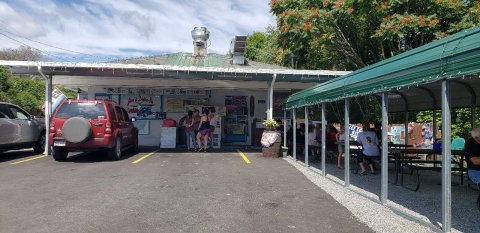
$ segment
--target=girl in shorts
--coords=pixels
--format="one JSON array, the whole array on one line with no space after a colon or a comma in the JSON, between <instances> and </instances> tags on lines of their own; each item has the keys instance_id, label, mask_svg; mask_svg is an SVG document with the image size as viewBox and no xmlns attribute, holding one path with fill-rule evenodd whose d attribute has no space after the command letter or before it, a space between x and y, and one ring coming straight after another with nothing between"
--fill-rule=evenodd
<instances>
[{"instance_id":1,"label":"girl in shorts","mask_svg":"<svg viewBox=\"0 0 480 233\"><path fill-rule=\"evenodd\" d=\"M205 151L203 152L207 152L208 144L208 140L210 133L211 128L210 127L210 121L208 117L209 113L209 109L205 110L204 115L201 117L199 126L198 130L199 130L198 134L196 135L198 147L199 147L198 152ZM203 137L203 149L201 140Z\"/></svg>"}]
</instances>

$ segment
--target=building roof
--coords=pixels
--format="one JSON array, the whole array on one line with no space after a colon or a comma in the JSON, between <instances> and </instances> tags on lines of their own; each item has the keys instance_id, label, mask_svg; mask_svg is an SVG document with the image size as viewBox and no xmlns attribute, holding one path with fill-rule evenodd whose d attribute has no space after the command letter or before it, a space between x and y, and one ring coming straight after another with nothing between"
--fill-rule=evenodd
<instances>
[{"instance_id":1,"label":"building roof","mask_svg":"<svg viewBox=\"0 0 480 233\"><path fill-rule=\"evenodd\" d=\"M236 65L232 63L232 59L231 56L212 53L207 55L206 57L194 57L191 53L179 52L181 53L176 53L143 57L136 58L116 61L117 63L130 64L137 64L160 65L180 66L187 67L191 66L194 67L205 67L228 68L255 69L273 69L283 70L287 68L281 66L262 63L253 61L249 61L244 65Z\"/></svg>"}]
</instances>

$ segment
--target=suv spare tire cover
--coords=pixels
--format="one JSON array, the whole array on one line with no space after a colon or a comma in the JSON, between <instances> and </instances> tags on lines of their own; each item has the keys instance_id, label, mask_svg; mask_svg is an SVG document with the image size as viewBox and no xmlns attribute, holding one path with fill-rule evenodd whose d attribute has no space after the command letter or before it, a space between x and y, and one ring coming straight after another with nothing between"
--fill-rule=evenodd
<instances>
[{"instance_id":1,"label":"suv spare tire cover","mask_svg":"<svg viewBox=\"0 0 480 233\"><path fill-rule=\"evenodd\" d=\"M73 117L67 120L66 120L62 128L62 132L66 140L72 143L82 143L86 141L91 135L91 129L90 124L88 120L82 117Z\"/></svg>"}]
</instances>

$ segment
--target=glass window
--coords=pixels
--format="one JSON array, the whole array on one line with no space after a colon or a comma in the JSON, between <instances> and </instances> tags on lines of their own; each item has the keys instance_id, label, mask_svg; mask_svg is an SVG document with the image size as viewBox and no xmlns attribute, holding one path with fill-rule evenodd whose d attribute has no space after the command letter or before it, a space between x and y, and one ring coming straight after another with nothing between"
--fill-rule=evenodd
<instances>
[{"instance_id":1,"label":"glass window","mask_svg":"<svg viewBox=\"0 0 480 233\"><path fill-rule=\"evenodd\" d=\"M56 118L60 118L83 117L89 119L105 119L106 115L105 108L103 103L87 102L75 102L69 103L66 101L59 107L61 108L57 111Z\"/></svg>"},{"instance_id":2,"label":"glass window","mask_svg":"<svg viewBox=\"0 0 480 233\"><path fill-rule=\"evenodd\" d=\"M122 110L121 108L117 106L118 107L115 107L119 121L125 121Z\"/></svg>"},{"instance_id":3,"label":"glass window","mask_svg":"<svg viewBox=\"0 0 480 233\"><path fill-rule=\"evenodd\" d=\"M128 121L130 121L130 118L126 110L122 108L123 115L125 120Z\"/></svg>"},{"instance_id":4,"label":"glass window","mask_svg":"<svg viewBox=\"0 0 480 233\"><path fill-rule=\"evenodd\" d=\"M15 119L24 120L28 120L28 114L23 111L20 109L16 107L12 106L10 106L10 109L13 114L13 115Z\"/></svg>"},{"instance_id":5,"label":"glass window","mask_svg":"<svg viewBox=\"0 0 480 233\"><path fill-rule=\"evenodd\" d=\"M1 104L0 105L0 115L4 117L0 117L1 118L14 118L11 115L11 113L7 105Z\"/></svg>"},{"instance_id":6,"label":"glass window","mask_svg":"<svg viewBox=\"0 0 480 233\"><path fill-rule=\"evenodd\" d=\"M114 108L110 103L108 106L109 112L111 119L111 120L116 121L117 121L117 119Z\"/></svg>"}]
</instances>

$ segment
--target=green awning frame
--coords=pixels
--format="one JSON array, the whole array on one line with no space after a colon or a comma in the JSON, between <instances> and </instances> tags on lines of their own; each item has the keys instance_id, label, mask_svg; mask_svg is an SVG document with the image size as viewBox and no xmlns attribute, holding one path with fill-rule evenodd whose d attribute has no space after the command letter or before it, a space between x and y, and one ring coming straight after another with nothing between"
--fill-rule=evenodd
<instances>
[{"instance_id":1,"label":"green awning frame","mask_svg":"<svg viewBox=\"0 0 480 233\"><path fill-rule=\"evenodd\" d=\"M296 93L290 96L285 103L285 108L290 109L336 101L347 98L374 94L391 91L395 91L407 87L423 85L445 79L449 79L474 74L480 72L480 27L475 27L455 34L446 38L438 40L366 67L351 73L320 84Z\"/></svg>"}]
</instances>

